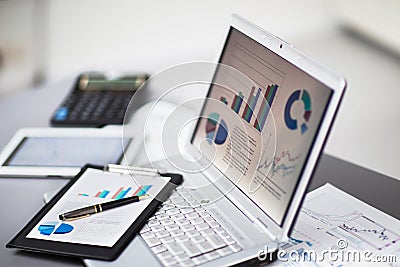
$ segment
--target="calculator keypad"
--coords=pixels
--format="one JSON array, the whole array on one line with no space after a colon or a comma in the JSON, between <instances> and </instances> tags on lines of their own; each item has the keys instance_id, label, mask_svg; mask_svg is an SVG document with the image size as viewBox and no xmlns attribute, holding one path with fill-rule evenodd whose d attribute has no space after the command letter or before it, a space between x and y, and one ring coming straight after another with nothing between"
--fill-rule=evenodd
<instances>
[{"instance_id":1,"label":"calculator keypad","mask_svg":"<svg viewBox=\"0 0 400 267\"><path fill-rule=\"evenodd\" d=\"M127 107L133 94L131 91L73 91L64 102L56 111L53 117L52 122L53 125L66 126L71 125L88 126L92 126L96 127L108 124L122 124Z\"/></svg>"}]
</instances>

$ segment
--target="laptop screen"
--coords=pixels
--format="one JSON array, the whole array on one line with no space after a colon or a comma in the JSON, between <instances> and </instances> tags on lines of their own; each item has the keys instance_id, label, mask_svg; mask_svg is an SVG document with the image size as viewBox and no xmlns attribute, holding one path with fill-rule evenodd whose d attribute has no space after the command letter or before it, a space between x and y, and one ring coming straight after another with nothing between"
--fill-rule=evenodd
<instances>
[{"instance_id":1,"label":"laptop screen","mask_svg":"<svg viewBox=\"0 0 400 267\"><path fill-rule=\"evenodd\" d=\"M202 112L191 140L192 144L207 158L229 179L276 223L281 226L298 183L331 96L332 90L314 78L235 28L231 27L219 62L236 70L239 75L217 70L214 81L223 81L230 86L220 86L215 82L211 85Z\"/></svg>"}]
</instances>

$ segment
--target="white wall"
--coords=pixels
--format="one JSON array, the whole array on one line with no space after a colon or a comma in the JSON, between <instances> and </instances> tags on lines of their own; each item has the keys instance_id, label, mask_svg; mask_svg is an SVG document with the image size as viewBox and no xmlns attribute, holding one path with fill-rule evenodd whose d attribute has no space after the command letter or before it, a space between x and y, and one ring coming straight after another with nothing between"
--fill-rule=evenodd
<instances>
[{"instance_id":1,"label":"white wall","mask_svg":"<svg viewBox=\"0 0 400 267\"><path fill-rule=\"evenodd\" d=\"M95 0L64 1L60 0L52 0L49 8L48 51L46 62L46 72L50 80L60 79L72 73L90 69L116 69L141 70L153 73L169 66L187 61L204 60L215 60L220 48L229 23L230 14L238 13L253 21L259 25L288 39L294 39L312 35L316 32L331 26L332 21L324 1L317 0L297 1L292 0L276 1L255 0L243 1L219 0L190 1L174 0L167 1Z\"/></svg>"},{"instance_id":2,"label":"white wall","mask_svg":"<svg viewBox=\"0 0 400 267\"><path fill-rule=\"evenodd\" d=\"M32 27L33 1L25 1L18 0L14 1L0 1L0 94L6 92L10 92L28 87L32 84L33 80L34 65Z\"/></svg>"},{"instance_id":3,"label":"white wall","mask_svg":"<svg viewBox=\"0 0 400 267\"><path fill-rule=\"evenodd\" d=\"M400 128L400 111L397 102L399 96L400 66L398 58L352 37L347 36L340 31L334 14L338 10L342 18L364 32L366 19L371 9L377 19L368 35L380 40L391 40L375 33L385 34L385 25L389 25L389 36L400 36L398 25L389 14L396 14L398 7L396 0L384 1L370 0L351 2L343 0L304 0L300 1L290 0L216 0L189 1L183 0L153 1L114 0L0 0L0 51L5 53L4 69L0 67L0 93L13 91L30 86L34 80L43 77L52 82L71 77L82 71L98 69L103 70L115 70L142 71L154 73L172 65L190 61L216 61L229 23L230 14L237 13L295 45L312 57L348 78L349 86L343 105L326 149L328 153L396 177L400 177L400 168L397 163L398 159ZM379 98L371 94L372 90L379 90ZM378 22L383 22L379 28L375 27ZM380 8L371 8L374 4Z\"/></svg>"}]
</instances>

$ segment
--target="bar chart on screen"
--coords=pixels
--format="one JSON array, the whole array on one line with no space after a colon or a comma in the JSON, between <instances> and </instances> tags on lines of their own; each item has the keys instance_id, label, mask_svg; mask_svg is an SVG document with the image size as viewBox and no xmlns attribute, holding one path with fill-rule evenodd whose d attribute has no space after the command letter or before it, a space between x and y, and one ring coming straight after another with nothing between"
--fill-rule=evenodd
<instances>
[{"instance_id":1,"label":"bar chart on screen","mask_svg":"<svg viewBox=\"0 0 400 267\"><path fill-rule=\"evenodd\" d=\"M119 200L117 199L122 199L126 197L136 196L140 196L145 194L149 191L152 186L153 185L143 185L145 186L134 187L136 188L130 187L121 187L116 190L113 191L108 189L104 189L96 192L93 194L84 193L80 193L77 195L84 197L88 197L105 198Z\"/></svg>"},{"instance_id":2,"label":"bar chart on screen","mask_svg":"<svg viewBox=\"0 0 400 267\"><path fill-rule=\"evenodd\" d=\"M231 106L229 107L245 121L257 130L257 131L262 132L263 129L267 120L267 118L279 87L278 85L272 83L267 86L265 90L262 88L257 88L253 85L249 92L247 99L241 90L235 95L233 97L232 103L229 105L229 100L228 102L227 96L220 96L219 100L226 105L227 105Z\"/></svg>"},{"instance_id":3,"label":"bar chart on screen","mask_svg":"<svg viewBox=\"0 0 400 267\"><path fill-rule=\"evenodd\" d=\"M270 64L265 59L261 58L245 47L236 42L232 48L232 57L229 62L229 65L242 71L248 79L247 81L242 79L238 79L234 77L229 77L229 84L231 89L239 93L234 96L231 106L232 110L240 116L248 123L252 125L257 131L262 132L268 115L279 90L278 89L282 83L285 75L279 70ZM248 80L252 81L252 86L249 86Z\"/></svg>"}]
</instances>

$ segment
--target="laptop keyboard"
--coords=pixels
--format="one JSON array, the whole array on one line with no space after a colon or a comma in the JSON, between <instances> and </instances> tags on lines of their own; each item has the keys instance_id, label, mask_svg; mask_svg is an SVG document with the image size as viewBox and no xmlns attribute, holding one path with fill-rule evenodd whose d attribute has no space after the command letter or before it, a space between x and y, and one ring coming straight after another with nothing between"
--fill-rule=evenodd
<instances>
[{"instance_id":1,"label":"laptop keyboard","mask_svg":"<svg viewBox=\"0 0 400 267\"><path fill-rule=\"evenodd\" d=\"M242 250L242 248L233 238L211 215L207 210L203 208L197 200L191 195L190 191L182 187L178 187L171 196L161 207L142 229L140 233L142 237L164 266L196 266Z\"/></svg>"}]
</instances>

